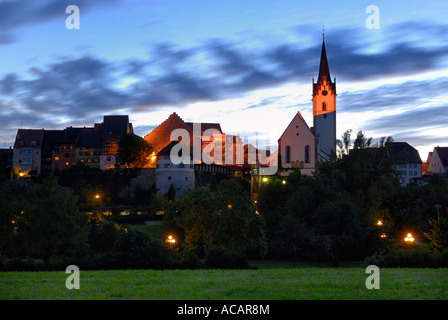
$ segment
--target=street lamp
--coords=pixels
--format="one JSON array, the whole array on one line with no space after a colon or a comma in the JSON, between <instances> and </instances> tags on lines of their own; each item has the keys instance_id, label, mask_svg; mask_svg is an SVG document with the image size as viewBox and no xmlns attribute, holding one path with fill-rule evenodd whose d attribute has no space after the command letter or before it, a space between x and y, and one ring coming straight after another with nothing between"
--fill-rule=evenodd
<instances>
[{"instance_id":1,"label":"street lamp","mask_svg":"<svg viewBox=\"0 0 448 320\"><path fill-rule=\"evenodd\" d=\"M173 244L177 241L170 235L169 235L165 242L169 244L170 246L175 245Z\"/></svg>"},{"instance_id":2,"label":"street lamp","mask_svg":"<svg viewBox=\"0 0 448 320\"><path fill-rule=\"evenodd\" d=\"M408 233L406 237L404 239L405 242L409 244L412 244L413 243L415 239L413 237L411 233Z\"/></svg>"},{"instance_id":3,"label":"street lamp","mask_svg":"<svg viewBox=\"0 0 448 320\"><path fill-rule=\"evenodd\" d=\"M378 220L377 222L377 226L382 226L383 224L382 220Z\"/></svg>"}]
</instances>

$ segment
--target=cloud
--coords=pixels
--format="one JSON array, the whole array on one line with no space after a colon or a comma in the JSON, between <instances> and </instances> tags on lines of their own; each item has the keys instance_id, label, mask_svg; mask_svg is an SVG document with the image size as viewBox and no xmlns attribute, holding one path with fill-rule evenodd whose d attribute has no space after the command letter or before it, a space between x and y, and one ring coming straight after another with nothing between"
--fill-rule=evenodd
<instances>
[{"instance_id":1,"label":"cloud","mask_svg":"<svg viewBox=\"0 0 448 320\"><path fill-rule=\"evenodd\" d=\"M448 105L441 105L439 106L421 108L410 110L395 115L385 116L370 121L366 129L369 130L378 130L387 131L391 134L414 134L423 132L428 128L434 129L437 128L448 128Z\"/></svg>"},{"instance_id":2,"label":"cloud","mask_svg":"<svg viewBox=\"0 0 448 320\"><path fill-rule=\"evenodd\" d=\"M149 58L130 58L120 61L111 61L91 55L64 58L47 65L34 66L29 69L30 77L12 73L0 76L0 100L17 111L16 115L2 113L2 124L17 123L28 114L31 127L54 123L54 117L73 119L90 119L106 113L123 112L134 113L145 112L168 106L184 106L192 102L234 97L256 89L274 87L291 82L309 82L313 76L317 78L322 41L311 42L305 46L301 43L284 42L253 49L245 46L244 42L232 42L221 39L212 39L192 48L180 48L168 41L152 45ZM373 77L383 78L404 73L417 73L423 70L436 69L441 61L448 56L448 41L440 41L430 45L420 46L416 38L398 37L410 33L396 25L391 28L394 39L388 39L380 51L366 52L366 41L355 30L335 29L326 35L326 47L332 75L347 81L357 81ZM399 108L407 109L426 104L427 92L433 97L443 94L448 84L448 78L421 81L411 81L401 84L381 86L369 91L340 93L338 104L341 111L361 112ZM55 18L68 1L53 0L29 4L24 1L0 1L0 28L12 35L15 28L36 21L42 22ZM421 128L422 120L439 125L447 121L446 111L439 109L441 117L435 119L430 113L437 111L430 108L408 111L396 116L390 116L372 121L367 129L398 128ZM428 33L436 33L443 38L448 25L416 23L412 26L418 37L435 38ZM105 0L91 1L77 1L85 9L110 2ZM252 104L249 108L262 107L269 103L275 104L279 97ZM120 88L120 81L130 78L130 84Z\"/></svg>"},{"instance_id":3,"label":"cloud","mask_svg":"<svg viewBox=\"0 0 448 320\"><path fill-rule=\"evenodd\" d=\"M83 13L89 11L97 6L110 5L126 0L77 0L75 4L72 0L41 0L37 1L19 0L4 0L0 2L0 45L13 43L17 38L14 33L15 29L24 26L39 24L56 19L64 19L68 16L65 12L66 7L73 4L77 5Z\"/></svg>"},{"instance_id":4,"label":"cloud","mask_svg":"<svg viewBox=\"0 0 448 320\"><path fill-rule=\"evenodd\" d=\"M403 83L385 85L373 88L369 90L363 90L347 92L343 92L338 95L338 99L339 111L344 112L360 112L408 109L406 108L420 106L427 104L430 97L432 99L446 95L446 89L448 86L448 78L436 78L434 79L415 81L407 81Z\"/></svg>"}]
</instances>

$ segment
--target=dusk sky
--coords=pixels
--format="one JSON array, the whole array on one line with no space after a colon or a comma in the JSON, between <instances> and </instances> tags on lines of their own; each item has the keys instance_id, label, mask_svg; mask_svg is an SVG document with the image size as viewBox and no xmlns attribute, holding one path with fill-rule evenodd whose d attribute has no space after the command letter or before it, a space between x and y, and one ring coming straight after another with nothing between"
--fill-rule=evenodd
<instances>
[{"instance_id":1,"label":"dusk sky","mask_svg":"<svg viewBox=\"0 0 448 320\"><path fill-rule=\"evenodd\" d=\"M267 137L275 150L277 141L298 110L302 113L308 125L312 127L312 77L317 78L322 41L322 26L325 25L325 41L331 76L336 77L337 93L337 138L348 129L365 131L367 137L392 136L395 141L406 141L419 150L423 162L435 146L448 146L448 0L402 1L194 0L70 0L0 1L0 148L11 147L19 128L38 129L63 129L68 126L91 126L102 121L104 115L128 114L137 134L143 137L175 111L188 122L219 122L225 133L239 135L254 143L256 132L263 145ZM77 5L80 10L80 29L66 29L67 5ZM379 29L367 29L366 20L372 14L365 11L370 4L379 8Z\"/></svg>"}]
</instances>

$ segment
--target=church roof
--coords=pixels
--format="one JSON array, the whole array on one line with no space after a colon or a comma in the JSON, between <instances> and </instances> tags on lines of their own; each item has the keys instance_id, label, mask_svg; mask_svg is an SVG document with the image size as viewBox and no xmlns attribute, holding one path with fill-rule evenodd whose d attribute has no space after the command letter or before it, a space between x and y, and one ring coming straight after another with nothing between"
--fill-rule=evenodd
<instances>
[{"instance_id":1,"label":"church roof","mask_svg":"<svg viewBox=\"0 0 448 320\"><path fill-rule=\"evenodd\" d=\"M286 133L288 129L293 123L296 117L298 117L305 125L306 129L308 129L313 136L315 136L313 130L311 129L310 128L303 117L299 111L298 111L286 128L278 140L278 142L280 142L282 138Z\"/></svg>"},{"instance_id":2,"label":"church roof","mask_svg":"<svg viewBox=\"0 0 448 320\"><path fill-rule=\"evenodd\" d=\"M321 55L318 78L317 83L314 84L313 91L316 92L317 90L318 85L322 82L324 76L326 77L335 93L336 93L336 88L335 83L332 82L329 67L326 51L325 42L323 39L321 54Z\"/></svg>"}]
</instances>

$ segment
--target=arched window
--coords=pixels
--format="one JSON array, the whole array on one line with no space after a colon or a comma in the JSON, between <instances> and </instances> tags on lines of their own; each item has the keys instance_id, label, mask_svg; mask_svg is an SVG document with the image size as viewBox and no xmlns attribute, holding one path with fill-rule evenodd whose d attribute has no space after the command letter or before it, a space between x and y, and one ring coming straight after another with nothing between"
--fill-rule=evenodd
<instances>
[{"instance_id":1,"label":"arched window","mask_svg":"<svg viewBox=\"0 0 448 320\"><path fill-rule=\"evenodd\" d=\"M302 160L300 163L300 168L304 168L304 163Z\"/></svg>"},{"instance_id":2,"label":"arched window","mask_svg":"<svg viewBox=\"0 0 448 320\"><path fill-rule=\"evenodd\" d=\"M325 102L323 102L322 105L322 110L325 111L327 110L327 106Z\"/></svg>"},{"instance_id":3,"label":"arched window","mask_svg":"<svg viewBox=\"0 0 448 320\"><path fill-rule=\"evenodd\" d=\"M305 147L305 163L310 163L310 147L311 146L307 145Z\"/></svg>"},{"instance_id":4,"label":"arched window","mask_svg":"<svg viewBox=\"0 0 448 320\"><path fill-rule=\"evenodd\" d=\"M291 162L291 158L290 157L291 153L290 146L288 146L286 147L285 156L285 162L289 164Z\"/></svg>"}]
</instances>

